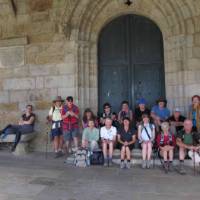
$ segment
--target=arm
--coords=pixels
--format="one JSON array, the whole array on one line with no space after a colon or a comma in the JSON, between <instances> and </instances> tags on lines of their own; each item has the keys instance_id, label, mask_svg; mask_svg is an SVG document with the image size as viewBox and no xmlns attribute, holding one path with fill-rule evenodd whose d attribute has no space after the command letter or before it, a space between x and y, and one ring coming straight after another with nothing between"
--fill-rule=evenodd
<instances>
[{"instance_id":1,"label":"arm","mask_svg":"<svg viewBox=\"0 0 200 200\"><path fill-rule=\"evenodd\" d=\"M195 147L191 145L187 145L183 143L181 138L177 138L176 141L176 143L179 147L191 150L195 149L193 148Z\"/></svg>"},{"instance_id":2,"label":"arm","mask_svg":"<svg viewBox=\"0 0 200 200\"><path fill-rule=\"evenodd\" d=\"M118 136L117 139L118 137L118 142L123 145L124 145L124 143L121 139L121 138L120 134L116 135Z\"/></svg>"},{"instance_id":3,"label":"arm","mask_svg":"<svg viewBox=\"0 0 200 200\"><path fill-rule=\"evenodd\" d=\"M136 136L135 133L132 137L132 141L128 142L128 145L134 144L136 140Z\"/></svg>"},{"instance_id":4,"label":"arm","mask_svg":"<svg viewBox=\"0 0 200 200\"><path fill-rule=\"evenodd\" d=\"M141 128L142 130L141 124L138 128L138 139L141 141L142 140L141 135Z\"/></svg>"},{"instance_id":5,"label":"arm","mask_svg":"<svg viewBox=\"0 0 200 200\"><path fill-rule=\"evenodd\" d=\"M35 117L32 116L28 121L23 121L24 126L25 125L29 125L33 124Z\"/></svg>"}]
</instances>

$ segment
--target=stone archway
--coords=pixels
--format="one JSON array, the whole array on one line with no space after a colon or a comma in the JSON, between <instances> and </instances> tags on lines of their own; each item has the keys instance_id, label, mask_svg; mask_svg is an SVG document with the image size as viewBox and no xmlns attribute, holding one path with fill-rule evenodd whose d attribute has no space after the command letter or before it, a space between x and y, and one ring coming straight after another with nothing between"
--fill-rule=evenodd
<instances>
[{"instance_id":1,"label":"stone archway","mask_svg":"<svg viewBox=\"0 0 200 200\"><path fill-rule=\"evenodd\" d=\"M166 80L166 93L169 103L169 107L179 106L186 110L186 105L190 98L185 93L184 84L184 71L187 67L187 47L190 43L191 38L187 35L188 27L184 20L188 16L192 16L193 10L194 9L191 5L189 1L183 1L183 5L178 1L161 1L149 0L135 1L134 5L129 7L125 6L118 0L109 1L103 0L92 1L88 0L87 2L80 1L75 6L73 14L63 22L71 28L72 28L68 36L70 40L75 40L77 44L77 61L76 65L77 71L77 76L78 80L77 85L79 104L81 108L90 107L95 110L97 110L97 69L98 65L97 60L97 45L99 34L102 28L114 18L121 15L128 14L135 14L147 17L156 23L162 32L164 41L165 78ZM194 24L193 20L191 18L191 24Z\"/></svg>"}]
</instances>

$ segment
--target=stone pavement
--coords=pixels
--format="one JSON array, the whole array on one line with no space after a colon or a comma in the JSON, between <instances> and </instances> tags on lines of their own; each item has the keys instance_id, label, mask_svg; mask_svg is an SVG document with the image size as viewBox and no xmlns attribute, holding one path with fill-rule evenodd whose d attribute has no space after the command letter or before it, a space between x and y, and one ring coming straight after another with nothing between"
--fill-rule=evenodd
<instances>
[{"instance_id":1,"label":"stone pavement","mask_svg":"<svg viewBox=\"0 0 200 200\"><path fill-rule=\"evenodd\" d=\"M38 153L34 153L21 157L17 157L9 153L0 150L0 200L139 200L174 200L199 200L200 196L200 174L194 176L192 168L187 168L188 175L182 176L174 172L167 175L157 166L155 169L147 170L142 170L137 164L131 170L120 170L118 165L108 168L98 166L87 168L77 168L64 164L64 158L54 159L52 154L48 154L48 159L45 159L44 154Z\"/></svg>"}]
</instances>

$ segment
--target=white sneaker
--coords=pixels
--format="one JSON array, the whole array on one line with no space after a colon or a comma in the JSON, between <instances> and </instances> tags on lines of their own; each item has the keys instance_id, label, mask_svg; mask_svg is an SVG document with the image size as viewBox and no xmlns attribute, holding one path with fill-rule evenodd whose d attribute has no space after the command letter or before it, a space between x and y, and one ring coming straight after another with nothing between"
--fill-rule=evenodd
<instances>
[{"instance_id":1,"label":"white sneaker","mask_svg":"<svg viewBox=\"0 0 200 200\"><path fill-rule=\"evenodd\" d=\"M125 167L125 162L123 161L121 161L120 166L121 169L124 169Z\"/></svg>"}]
</instances>

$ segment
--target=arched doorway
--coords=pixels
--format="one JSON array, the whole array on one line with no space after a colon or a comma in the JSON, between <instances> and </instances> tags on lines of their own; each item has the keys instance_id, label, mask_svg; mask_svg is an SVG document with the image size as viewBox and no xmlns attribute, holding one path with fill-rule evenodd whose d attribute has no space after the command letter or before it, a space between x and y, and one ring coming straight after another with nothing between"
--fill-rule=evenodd
<instances>
[{"instance_id":1,"label":"arched doorway","mask_svg":"<svg viewBox=\"0 0 200 200\"><path fill-rule=\"evenodd\" d=\"M112 21L104 27L99 36L98 51L98 103L99 111L102 111L102 105L106 102L110 102L113 108L113 111L119 111L121 101L128 100L133 108L139 98L144 97L150 106L154 104L156 99L161 96L165 97L164 63L163 50L163 40L161 31L156 24L146 17L135 15L124 15Z\"/></svg>"}]
</instances>

